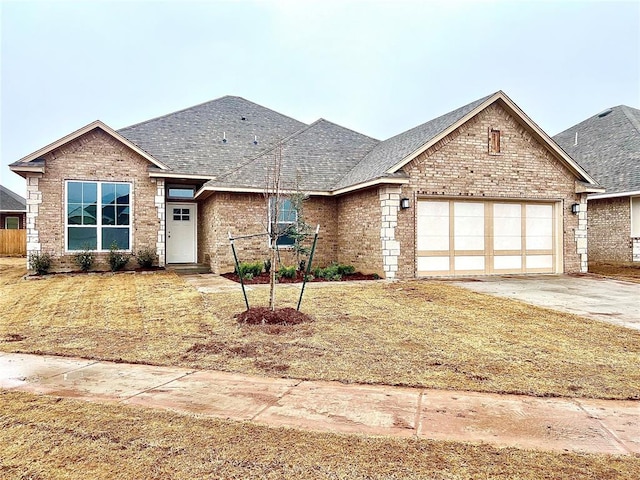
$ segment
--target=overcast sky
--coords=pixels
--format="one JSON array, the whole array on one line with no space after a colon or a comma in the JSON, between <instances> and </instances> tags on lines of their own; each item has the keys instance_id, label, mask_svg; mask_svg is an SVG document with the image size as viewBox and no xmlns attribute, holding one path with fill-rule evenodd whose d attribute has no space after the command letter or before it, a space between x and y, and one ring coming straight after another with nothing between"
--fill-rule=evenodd
<instances>
[{"instance_id":1,"label":"overcast sky","mask_svg":"<svg viewBox=\"0 0 640 480\"><path fill-rule=\"evenodd\" d=\"M166 1L42 2L0 0L1 30L1 160L0 183L24 195L24 181L5 166L98 118L116 129L226 95L237 95L307 123L321 117L382 140L501 89L549 134L555 134L609 107L623 104L640 108L640 0L623 2L563 1L559 2L347 1Z\"/></svg>"}]
</instances>

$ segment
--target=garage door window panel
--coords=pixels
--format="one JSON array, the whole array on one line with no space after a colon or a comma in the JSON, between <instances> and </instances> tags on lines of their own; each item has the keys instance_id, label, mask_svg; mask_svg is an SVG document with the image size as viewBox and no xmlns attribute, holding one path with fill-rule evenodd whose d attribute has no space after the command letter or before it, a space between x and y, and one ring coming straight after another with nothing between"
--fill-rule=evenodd
<instances>
[{"instance_id":1,"label":"garage door window panel","mask_svg":"<svg viewBox=\"0 0 640 480\"><path fill-rule=\"evenodd\" d=\"M419 225L424 226L419 231L417 238L417 250L428 252L448 252L450 247L449 234L450 229L449 202L437 202L418 202L417 216Z\"/></svg>"},{"instance_id":2,"label":"garage door window panel","mask_svg":"<svg viewBox=\"0 0 640 480\"><path fill-rule=\"evenodd\" d=\"M485 224L484 213L485 208L483 203L454 202L454 224L453 228L454 232L454 247L456 252L461 251L484 251L484 237L485 233L484 224Z\"/></svg>"}]
</instances>

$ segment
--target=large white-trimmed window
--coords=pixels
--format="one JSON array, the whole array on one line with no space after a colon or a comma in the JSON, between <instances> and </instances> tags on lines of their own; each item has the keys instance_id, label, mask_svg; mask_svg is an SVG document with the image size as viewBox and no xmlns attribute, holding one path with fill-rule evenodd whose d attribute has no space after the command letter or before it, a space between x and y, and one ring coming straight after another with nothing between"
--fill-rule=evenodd
<instances>
[{"instance_id":1,"label":"large white-trimmed window","mask_svg":"<svg viewBox=\"0 0 640 480\"><path fill-rule=\"evenodd\" d=\"M290 199L282 198L279 200L277 210L276 207L276 198L272 196L269 200L269 231L270 235L274 225L279 235L276 241L277 247L292 247L295 242L294 237L285 233L292 230L290 229L295 226L298 220L297 212L294 207L293 203ZM276 217L277 212L277 220L273 221Z\"/></svg>"},{"instance_id":2,"label":"large white-trimmed window","mask_svg":"<svg viewBox=\"0 0 640 480\"><path fill-rule=\"evenodd\" d=\"M90 250L103 251L109 250L113 244L119 250L130 250L131 242L131 183L66 181L66 251Z\"/></svg>"}]
</instances>

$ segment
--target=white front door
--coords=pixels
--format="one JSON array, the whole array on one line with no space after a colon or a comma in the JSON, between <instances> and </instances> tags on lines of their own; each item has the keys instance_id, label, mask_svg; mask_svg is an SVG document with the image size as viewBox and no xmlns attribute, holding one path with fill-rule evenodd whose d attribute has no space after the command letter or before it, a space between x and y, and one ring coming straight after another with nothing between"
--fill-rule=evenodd
<instances>
[{"instance_id":1,"label":"white front door","mask_svg":"<svg viewBox=\"0 0 640 480\"><path fill-rule=\"evenodd\" d=\"M167 203L167 263L196 263L196 225L197 205L192 203Z\"/></svg>"}]
</instances>

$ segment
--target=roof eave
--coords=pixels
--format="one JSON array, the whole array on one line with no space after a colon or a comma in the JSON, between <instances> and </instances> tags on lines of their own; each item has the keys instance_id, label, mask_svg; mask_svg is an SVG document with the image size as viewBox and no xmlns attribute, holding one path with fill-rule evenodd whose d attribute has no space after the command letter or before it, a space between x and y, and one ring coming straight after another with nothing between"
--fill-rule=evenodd
<instances>
[{"instance_id":1,"label":"roof eave","mask_svg":"<svg viewBox=\"0 0 640 480\"><path fill-rule=\"evenodd\" d=\"M331 192L331 195L335 195L335 196L344 194L378 185L388 184L403 185L409 183L409 178L398 178L380 177L375 179L363 182L346 187L335 190Z\"/></svg>"},{"instance_id":2,"label":"roof eave","mask_svg":"<svg viewBox=\"0 0 640 480\"><path fill-rule=\"evenodd\" d=\"M381 177L369 181L356 184L346 187L331 191L315 190L303 190L305 194L312 196L336 196L374 186L388 184L399 185L408 184L409 178L397 178ZM238 193L253 193L264 194L268 192L263 188L247 187L218 186L214 185L204 185L195 194L195 199L206 199L215 192ZM281 194L290 194L299 193L299 190L292 190L282 189Z\"/></svg>"},{"instance_id":3,"label":"roof eave","mask_svg":"<svg viewBox=\"0 0 640 480\"><path fill-rule=\"evenodd\" d=\"M184 179L191 180L191 179L196 180L208 181L213 180L217 177L216 176L182 173L173 171L169 172L169 171L151 168L149 170L149 177L152 178Z\"/></svg>"},{"instance_id":4,"label":"roof eave","mask_svg":"<svg viewBox=\"0 0 640 480\"><path fill-rule=\"evenodd\" d=\"M488 98L442 132L408 155L395 165L389 169L386 173L394 173L407 164L461 126L490 105L496 101L500 100L514 113L518 116L527 127L530 132L532 132L542 140L546 145L548 150L558 158L562 160L576 176L598 188L597 182L565 152L559 147L555 141L550 137L517 106L504 92L500 90Z\"/></svg>"},{"instance_id":5,"label":"roof eave","mask_svg":"<svg viewBox=\"0 0 640 480\"><path fill-rule=\"evenodd\" d=\"M28 171L26 170L18 170L22 165L27 164L39 158L55 149L60 147L93 130L97 127L143 157L157 167L163 170L168 170L169 167L156 159L151 155L99 120L97 120L87 125L24 157L11 165L10 168L14 171Z\"/></svg>"},{"instance_id":6,"label":"roof eave","mask_svg":"<svg viewBox=\"0 0 640 480\"><path fill-rule=\"evenodd\" d=\"M586 182L576 180L575 185L575 193L579 194L582 193L605 193L605 188L598 185L591 184Z\"/></svg>"},{"instance_id":7,"label":"roof eave","mask_svg":"<svg viewBox=\"0 0 640 480\"><path fill-rule=\"evenodd\" d=\"M640 190L634 190L636 191L615 192L590 195L586 198L589 200L594 200L612 198L629 197L640 196Z\"/></svg>"},{"instance_id":8,"label":"roof eave","mask_svg":"<svg viewBox=\"0 0 640 480\"><path fill-rule=\"evenodd\" d=\"M26 165L12 164L8 166L10 170L24 178L27 174L32 173L40 173L45 174L45 165Z\"/></svg>"}]
</instances>

